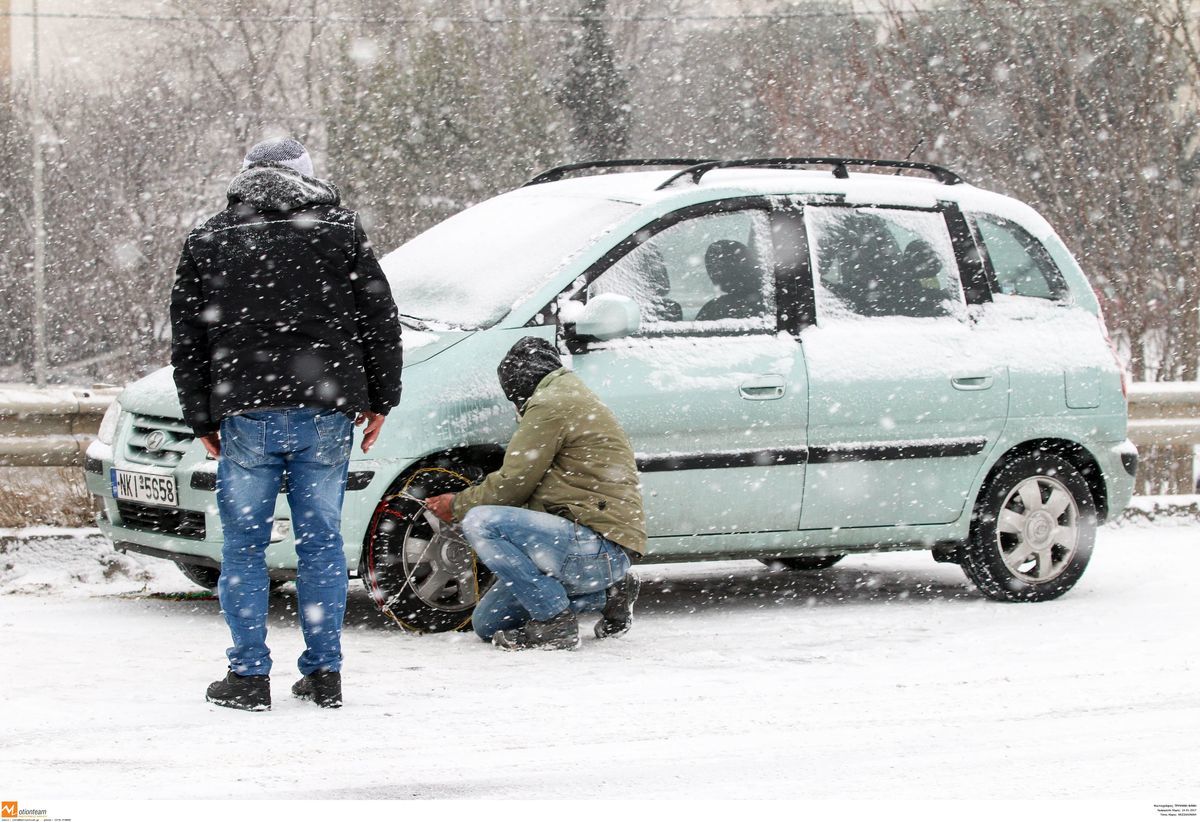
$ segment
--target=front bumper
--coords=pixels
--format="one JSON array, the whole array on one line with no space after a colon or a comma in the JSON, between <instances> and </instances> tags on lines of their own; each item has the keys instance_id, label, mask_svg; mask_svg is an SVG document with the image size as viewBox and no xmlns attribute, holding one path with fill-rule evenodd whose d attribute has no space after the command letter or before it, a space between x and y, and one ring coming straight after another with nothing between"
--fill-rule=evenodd
<instances>
[{"instance_id":1,"label":"front bumper","mask_svg":"<svg viewBox=\"0 0 1200 822\"><path fill-rule=\"evenodd\" d=\"M110 478L112 467L144 472L153 471L145 465L123 462L112 447L96 442L88 450L85 465L85 482L96 506L97 523L102 533L120 550L136 552L184 563L214 567L220 564L223 540L215 493L216 463L198 454L190 454L173 470L162 468L153 472L174 475L178 483L179 509L155 509L150 506L129 506L114 499ZM377 504L384 494L395 472L378 460L352 461L342 516L342 532L348 572L356 573L365 534ZM275 532L266 551L266 563L270 571L294 571L297 564L292 528L288 527L285 533ZM277 523L290 523L291 513L285 496L281 494L276 504L275 517Z\"/></svg>"}]
</instances>

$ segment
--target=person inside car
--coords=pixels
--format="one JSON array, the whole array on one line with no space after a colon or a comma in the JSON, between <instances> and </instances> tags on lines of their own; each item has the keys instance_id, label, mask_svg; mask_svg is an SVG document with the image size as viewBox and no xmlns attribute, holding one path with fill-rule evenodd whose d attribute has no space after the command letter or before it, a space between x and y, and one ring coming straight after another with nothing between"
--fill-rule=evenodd
<instances>
[{"instance_id":1,"label":"person inside car","mask_svg":"<svg viewBox=\"0 0 1200 822\"><path fill-rule=\"evenodd\" d=\"M735 240L718 240L709 245L705 254L705 266L710 279L723 293L705 304L695 318L701 321L753 318L763 314L762 277L751 251L745 244Z\"/></svg>"}]
</instances>

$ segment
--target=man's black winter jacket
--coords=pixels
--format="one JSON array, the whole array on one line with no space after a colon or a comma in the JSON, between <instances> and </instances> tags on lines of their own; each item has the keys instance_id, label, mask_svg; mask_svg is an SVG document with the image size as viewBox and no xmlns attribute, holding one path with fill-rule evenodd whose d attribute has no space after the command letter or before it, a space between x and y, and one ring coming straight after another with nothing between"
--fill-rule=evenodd
<instances>
[{"instance_id":1,"label":"man's black winter jacket","mask_svg":"<svg viewBox=\"0 0 1200 822\"><path fill-rule=\"evenodd\" d=\"M332 185L280 166L266 165L244 170L229 187L229 207L189 234L179 262L171 301L173 374L186 420L198 436L216 431L222 418L247 410L298 407L387 413L400 399L402 355L398 318L391 292L355 213L339 206L339 195Z\"/></svg>"}]
</instances>

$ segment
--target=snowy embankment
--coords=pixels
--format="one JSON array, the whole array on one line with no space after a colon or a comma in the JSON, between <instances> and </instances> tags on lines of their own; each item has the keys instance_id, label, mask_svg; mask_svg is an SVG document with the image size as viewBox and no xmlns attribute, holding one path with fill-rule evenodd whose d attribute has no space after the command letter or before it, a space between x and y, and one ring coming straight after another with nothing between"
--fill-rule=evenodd
<instances>
[{"instance_id":1,"label":"snowy embankment","mask_svg":"<svg viewBox=\"0 0 1200 822\"><path fill-rule=\"evenodd\" d=\"M227 633L215 600L187 598L198 591L167 562L118 554L87 531L47 540L45 532L0 535L0 621L8 663L0 694L0 772L13 795L71 798L739 797L898 799L1129 799L1193 802L1200 791L1200 538L1195 518L1102 528L1092 564L1077 588L1057 601L1035 605L998 604L981 598L954 566L934 564L926 552L856 556L820 574L772 572L754 561L641 567L646 582L635 628L627 637L598 643L589 634L579 652L502 654L465 633L412 637L387 626L354 581L345 643L347 707L324 712L287 695L301 645L291 585L272 598L273 712L257 716L208 706L203 688L222 673Z\"/></svg>"}]
</instances>

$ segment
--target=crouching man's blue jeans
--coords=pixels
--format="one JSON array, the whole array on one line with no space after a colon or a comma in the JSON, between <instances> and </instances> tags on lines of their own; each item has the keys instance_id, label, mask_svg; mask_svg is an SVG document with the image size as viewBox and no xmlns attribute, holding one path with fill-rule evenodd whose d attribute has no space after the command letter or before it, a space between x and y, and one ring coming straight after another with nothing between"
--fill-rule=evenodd
<instances>
[{"instance_id":1,"label":"crouching man's blue jeans","mask_svg":"<svg viewBox=\"0 0 1200 822\"><path fill-rule=\"evenodd\" d=\"M602 610L606 601L606 589L625 576L630 566L629 559L619 546L586 527L563 518L522 508L503 506L478 506L468 511L462 522L462 530L478 557L498 578L478 604L472 618L473 628L482 639L490 640L497 631L520 626L531 620L544 621L569 608L576 613Z\"/></svg>"},{"instance_id":2,"label":"crouching man's blue jeans","mask_svg":"<svg viewBox=\"0 0 1200 822\"><path fill-rule=\"evenodd\" d=\"M218 465L217 496L224 537L222 565L218 588L221 607L232 634L233 646L226 651L231 670L240 675L267 675L272 663L266 642L269 583L265 559L282 479L286 477L298 561L297 582L299 617L306 649L299 659L299 670L306 675L319 670L340 671L342 659L340 639L348 585L340 522L354 423L342 413L309 409L288 409L238 414L221 421L221 453Z\"/></svg>"}]
</instances>

